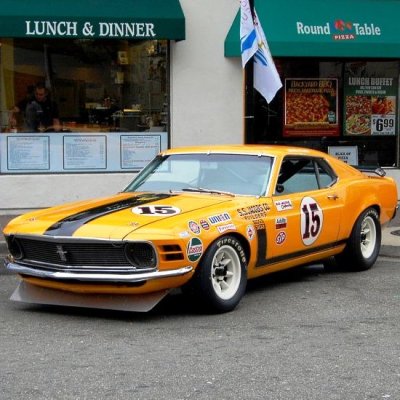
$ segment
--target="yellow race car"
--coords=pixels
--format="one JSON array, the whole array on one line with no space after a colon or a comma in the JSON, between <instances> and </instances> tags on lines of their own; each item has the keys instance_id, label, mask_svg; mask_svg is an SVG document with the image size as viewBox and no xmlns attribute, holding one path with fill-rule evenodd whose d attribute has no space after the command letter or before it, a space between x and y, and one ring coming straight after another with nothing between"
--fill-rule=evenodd
<instances>
[{"instance_id":1,"label":"yellow race car","mask_svg":"<svg viewBox=\"0 0 400 400\"><path fill-rule=\"evenodd\" d=\"M122 192L111 197L72 203L23 215L11 221L3 231L10 251L6 263L7 269L20 275L22 281L10 299L23 302L138 311L149 311L172 289L181 288L188 298L213 312L226 312L235 308L245 293L247 280L300 265L321 262L350 270L366 270L376 262L381 244L381 227L395 217L397 202L397 189L394 180L378 169L369 173L360 171L322 152L298 147L237 145L181 148L166 151L158 155Z\"/></svg>"}]
</instances>

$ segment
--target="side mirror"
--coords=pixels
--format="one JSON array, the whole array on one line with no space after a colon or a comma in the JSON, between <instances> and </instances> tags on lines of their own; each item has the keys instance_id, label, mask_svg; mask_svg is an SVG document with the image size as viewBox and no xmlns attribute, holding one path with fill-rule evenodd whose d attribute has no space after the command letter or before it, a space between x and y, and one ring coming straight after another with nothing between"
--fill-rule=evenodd
<instances>
[{"instance_id":1,"label":"side mirror","mask_svg":"<svg viewBox=\"0 0 400 400\"><path fill-rule=\"evenodd\" d=\"M284 186L281 184L277 184L276 187L276 193L283 193L284 191Z\"/></svg>"}]
</instances>

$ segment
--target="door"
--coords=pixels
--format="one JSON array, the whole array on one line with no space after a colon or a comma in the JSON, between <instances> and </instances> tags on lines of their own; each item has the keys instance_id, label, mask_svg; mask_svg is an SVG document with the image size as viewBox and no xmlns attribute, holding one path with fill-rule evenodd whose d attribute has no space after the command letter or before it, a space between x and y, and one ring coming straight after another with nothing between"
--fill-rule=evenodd
<instances>
[{"instance_id":1,"label":"door","mask_svg":"<svg viewBox=\"0 0 400 400\"><path fill-rule=\"evenodd\" d=\"M343 200L337 191L336 182L336 176L328 164L323 159L296 156L285 158L282 162L277 185L273 199L273 212L269 214L269 219L266 224L269 238L268 243L269 247L268 256L273 261L285 261L327 249L336 245L342 212Z\"/></svg>"}]
</instances>

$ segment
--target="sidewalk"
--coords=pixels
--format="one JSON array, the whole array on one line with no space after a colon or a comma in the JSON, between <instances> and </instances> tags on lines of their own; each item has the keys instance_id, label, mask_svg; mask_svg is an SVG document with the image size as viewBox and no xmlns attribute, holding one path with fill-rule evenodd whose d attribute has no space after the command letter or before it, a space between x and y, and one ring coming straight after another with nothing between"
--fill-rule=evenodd
<instances>
[{"instance_id":1,"label":"sidewalk","mask_svg":"<svg viewBox=\"0 0 400 400\"><path fill-rule=\"evenodd\" d=\"M382 244L380 254L382 256L392 257L396 257L400 258L400 207L395 219L390 222L382 231ZM17 215L0 214L0 257L7 254L7 249L2 232L3 229L7 223Z\"/></svg>"}]
</instances>

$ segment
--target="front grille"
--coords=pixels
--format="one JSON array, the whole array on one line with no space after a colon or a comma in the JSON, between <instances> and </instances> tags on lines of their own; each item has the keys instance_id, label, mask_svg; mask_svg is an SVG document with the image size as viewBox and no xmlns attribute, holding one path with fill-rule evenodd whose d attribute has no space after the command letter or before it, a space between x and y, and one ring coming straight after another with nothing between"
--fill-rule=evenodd
<instances>
[{"instance_id":1,"label":"front grille","mask_svg":"<svg viewBox=\"0 0 400 400\"><path fill-rule=\"evenodd\" d=\"M147 243L135 243L133 248L138 250L135 260L137 261L133 266L131 261L126 256L126 243L121 243L102 241L67 241L39 240L28 238L17 238L15 237L11 240L17 242L22 250L22 257L17 261L30 265L34 264L44 266L48 268L62 270L68 268L68 269L109 270L122 270L131 271L134 269L146 269L155 267L155 256L153 247ZM153 264L149 263L150 253L152 255ZM146 257L142 257L145 252ZM129 246L133 247L130 242Z\"/></svg>"}]
</instances>

